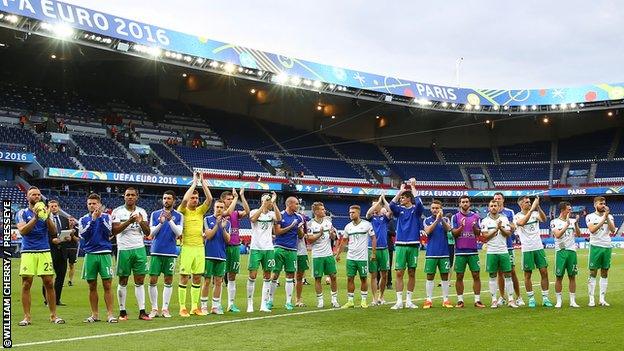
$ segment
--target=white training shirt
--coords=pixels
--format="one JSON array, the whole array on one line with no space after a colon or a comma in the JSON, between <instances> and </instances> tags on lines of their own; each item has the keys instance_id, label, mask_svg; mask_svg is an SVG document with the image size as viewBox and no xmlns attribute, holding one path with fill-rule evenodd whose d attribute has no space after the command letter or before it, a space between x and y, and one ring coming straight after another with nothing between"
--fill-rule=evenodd
<instances>
[{"instance_id":1,"label":"white training shirt","mask_svg":"<svg viewBox=\"0 0 624 351\"><path fill-rule=\"evenodd\" d=\"M313 219L307 223L308 230L308 234L312 235L316 235L321 232L324 234L312 244L312 258L318 258L332 256L333 252L331 246L330 232L332 227L332 222L325 216L320 223Z\"/></svg>"},{"instance_id":2,"label":"white training shirt","mask_svg":"<svg viewBox=\"0 0 624 351\"><path fill-rule=\"evenodd\" d=\"M611 242L610 231L606 220L602 227L594 233L590 233L590 245L607 248L611 248ZM597 225L602 219L604 215L600 215L595 212L586 216L586 223L588 224ZM614 220L613 216L609 214L609 219L612 223Z\"/></svg>"},{"instance_id":3,"label":"white training shirt","mask_svg":"<svg viewBox=\"0 0 624 351\"><path fill-rule=\"evenodd\" d=\"M353 221L345 226L343 237L348 237L349 241L348 245L347 260L368 261L368 237L375 235L371 223L365 220L361 219L360 223L356 225Z\"/></svg>"},{"instance_id":4,"label":"white training shirt","mask_svg":"<svg viewBox=\"0 0 624 351\"><path fill-rule=\"evenodd\" d=\"M259 250L274 250L272 234L273 236L273 226L276 219L275 212L273 211L269 211L266 213L261 213L256 222L251 222L251 240L250 249ZM259 209L255 209L250 212L250 217L253 217Z\"/></svg>"},{"instance_id":5,"label":"white training shirt","mask_svg":"<svg viewBox=\"0 0 624 351\"><path fill-rule=\"evenodd\" d=\"M575 236L575 229L574 225L577 219L569 219L569 226L560 238L555 238L555 247L556 251L563 250L567 250L576 251ZM556 218L551 221L551 230L561 230L566 225L566 221L559 218ZM554 231L553 234L554 237Z\"/></svg>"},{"instance_id":6,"label":"white training shirt","mask_svg":"<svg viewBox=\"0 0 624 351\"><path fill-rule=\"evenodd\" d=\"M517 226L514 234L519 235L521 243L521 252L528 252L543 249L543 244L541 240L539 222L539 211L533 211L530 216L527 222L522 227L518 223L521 219L525 217L525 214L521 212L516 213L513 218L514 224Z\"/></svg>"},{"instance_id":7,"label":"white training shirt","mask_svg":"<svg viewBox=\"0 0 624 351\"><path fill-rule=\"evenodd\" d=\"M118 250L129 250L144 247L144 234L139 224L137 223L131 223L128 227L118 234L116 236ZM134 211L129 211L124 205L114 209L112 212L112 223L122 223L126 221L135 213L140 213L144 221L149 221L149 218L145 210L140 207L136 206Z\"/></svg>"},{"instance_id":8,"label":"white training shirt","mask_svg":"<svg viewBox=\"0 0 624 351\"><path fill-rule=\"evenodd\" d=\"M508 252L506 237L502 235L500 229L495 236L487 242L487 254L503 254ZM481 232L486 233L491 230L497 228L497 221L500 220L504 229L509 230L510 228L509 222L506 216L499 214L497 219L493 219L489 214L481 220Z\"/></svg>"}]
</instances>

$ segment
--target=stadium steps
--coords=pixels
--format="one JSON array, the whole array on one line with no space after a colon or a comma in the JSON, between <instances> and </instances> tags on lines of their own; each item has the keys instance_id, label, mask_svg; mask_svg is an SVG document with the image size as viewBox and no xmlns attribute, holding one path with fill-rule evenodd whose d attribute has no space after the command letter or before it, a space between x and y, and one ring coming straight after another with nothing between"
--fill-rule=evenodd
<instances>
[{"instance_id":1,"label":"stadium steps","mask_svg":"<svg viewBox=\"0 0 624 351\"><path fill-rule=\"evenodd\" d=\"M473 188L473 186L470 176L466 170L466 168L464 165L460 165L459 168L462 175L464 179L465 183L468 188Z\"/></svg>"},{"instance_id":2,"label":"stadium steps","mask_svg":"<svg viewBox=\"0 0 624 351\"><path fill-rule=\"evenodd\" d=\"M554 139L551 143L551 158L550 163L549 178L549 182L548 187L552 187L554 183L554 166L557 161L558 145L557 141Z\"/></svg>"},{"instance_id":3,"label":"stadium steps","mask_svg":"<svg viewBox=\"0 0 624 351\"><path fill-rule=\"evenodd\" d=\"M440 149L436 147L432 147L435 154L439 160L441 164L446 164L446 159L445 159L444 155Z\"/></svg>"},{"instance_id":4,"label":"stadium steps","mask_svg":"<svg viewBox=\"0 0 624 351\"><path fill-rule=\"evenodd\" d=\"M490 173L487 167L488 166L482 165L481 167L484 175L485 175L487 181L490 188L494 188L495 186L494 182Z\"/></svg>"},{"instance_id":5,"label":"stadium steps","mask_svg":"<svg viewBox=\"0 0 624 351\"><path fill-rule=\"evenodd\" d=\"M616 131L612 144L608 152L607 156L607 160L612 161L618 149L618 147L621 141L622 132L622 128L618 128Z\"/></svg>"},{"instance_id":6,"label":"stadium steps","mask_svg":"<svg viewBox=\"0 0 624 351\"><path fill-rule=\"evenodd\" d=\"M176 157L180 164L181 164L188 169L191 174L193 174L193 168L190 167L170 146L164 143L161 144L174 156Z\"/></svg>"},{"instance_id":7,"label":"stadium steps","mask_svg":"<svg viewBox=\"0 0 624 351\"><path fill-rule=\"evenodd\" d=\"M560 179L560 184L567 184L567 176L570 169L570 163L568 162L566 163L565 163L562 169L562 171Z\"/></svg>"},{"instance_id":8,"label":"stadium steps","mask_svg":"<svg viewBox=\"0 0 624 351\"><path fill-rule=\"evenodd\" d=\"M392 156L385 147L381 146L382 145L377 145L380 150L385 157L386 157L388 161L393 162L395 161Z\"/></svg>"},{"instance_id":9,"label":"stadium steps","mask_svg":"<svg viewBox=\"0 0 624 351\"><path fill-rule=\"evenodd\" d=\"M255 153L249 153L249 154L252 158L253 159L265 169L269 174L274 175L275 175L275 171L271 169L268 169L263 163L261 159L259 159Z\"/></svg>"},{"instance_id":10,"label":"stadium steps","mask_svg":"<svg viewBox=\"0 0 624 351\"><path fill-rule=\"evenodd\" d=\"M361 164L356 162L349 158L339 151L325 135L319 133L318 135L321 140L337 155L339 159L343 160L348 163L351 167L359 175L364 179L368 180L370 183L370 179L374 179L371 172L363 167L363 163ZM365 172L362 171L365 170Z\"/></svg>"},{"instance_id":11,"label":"stadium steps","mask_svg":"<svg viewBox=\"0 0 624 351\"><path fill-rule=\"evenodd\" d=\"M86 169L82 163L75 157L71 156L73 157L70 157L71 160L78 165L78 169L82 170L86 170Z\"/></svg>"},{"instance_id":12,"label":"stadium steps","mask_svg":"<svg viewBox=\"0 0 624 351\"><path fill-rule=\"evenodd\" d=\"M596 162L592 162L590 168L587 178L587 183L592 183L594 182L597 169L598 165Z\"/></svg>"},{"instance_id":13,"label":"stadium steps","mask_svg":"<svg viewBox=\"0 0 624 351\"><path fill-rule=\"evenodd\" d=\"M371 180L375 180L377 184L378 183L381 184L383 183L383 179L378 175L371 171L366 164L362 163L360 165L363 170L366 171L369 177L368 179Z\"/></svg>"},{"instance_id":14,"label":"stadium steps","mask_svg":"<svg viewBox=\"0 0 624 351\"><path fill-rule=\"evenodd\" d=\"M164 165L167 163L155 152L150 147L150 156L153 157L158 160L158 161L160 165ZM163 174L158 167L151 167L154 168L157 173L163 175Z\"/></svg>"},{"instance_id":15,"label":"stadium steps","mask_svg":"<svg viewBox=\"0 0 624 351\"><path fill-rule=\"evenodd\" d=\"M129 159L135 162L138 162L139 160L138 156L126 148L123 144L118 141L114 139L111 139L117 146L126 156Z\"/></svg>"},{"instance_id":16,"label":"stadium steps","mask_svg":"<svg viewBox=\"0 0 624 351\"><path fill-rule=\"evenodd\" d=\"M492 139L491 137L491 146L493 159L495 163L496 164L500 164L501 162L500 156L497 145L496 144L493 137Z\"/></svg>"}]
</instances>

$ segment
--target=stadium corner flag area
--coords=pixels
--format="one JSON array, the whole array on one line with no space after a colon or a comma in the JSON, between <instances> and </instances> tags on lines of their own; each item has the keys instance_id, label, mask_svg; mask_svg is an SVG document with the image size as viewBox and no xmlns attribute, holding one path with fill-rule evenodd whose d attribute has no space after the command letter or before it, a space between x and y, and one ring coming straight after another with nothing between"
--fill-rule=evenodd
<instances>
[{"instance_id":1,"label":"stadium corner flag area","mask_svg":"<svg viewBox=\"0 0 624 351\"><path fill-rule=\"evenodd\" d=\"M205 38L140 21L123 9L115 13L57 1L0 1L0 199L2 203L2 336L4 349L195 349L236 350L317 348L322 350L501 349L620 350L624 344L624 149L623 128L624 83L602 83L538 89L474 89L459 84L460 58L456 63L457 86L445 86L344 68Z\"/></svg>"}]
</instances>

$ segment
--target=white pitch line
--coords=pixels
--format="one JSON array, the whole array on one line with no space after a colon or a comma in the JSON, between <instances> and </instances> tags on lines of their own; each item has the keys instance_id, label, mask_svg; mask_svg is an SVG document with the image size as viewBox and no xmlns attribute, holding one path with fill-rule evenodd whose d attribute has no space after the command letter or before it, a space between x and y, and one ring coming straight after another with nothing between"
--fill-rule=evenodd
<instances>
[{"instance_id":1,"label":"white pitch line","mask_svg":"<svg viewBox=\"0 0 624 351\"><path fill-rule=\"evenodd\" d=\"M158 328L112 333L69 338L39 341L12 345L14 347L32 346L57 343L95 339L136 334L140 334L153 332L192 328L204 326L228 324L240 322L246 322L284 317L303 315L334 311L339 311L339 308L334 308L330 309L324 309L281 314L246 318L218 321L200 323L184 325L171 326ZM426 298L416 298L411 301L420 301ZM394 304L396 301L386 302L386 304ZM470 293L466 293L463 295L475 295L471 292ZM440 298L443 296L435 296L434 299ZM448 297L454 296L456 298L456 294L452 294ZM534 284L534 286L539 286L539 284ZM549 283L554 285L554 282Z\"/></svg>"}]
</instances>

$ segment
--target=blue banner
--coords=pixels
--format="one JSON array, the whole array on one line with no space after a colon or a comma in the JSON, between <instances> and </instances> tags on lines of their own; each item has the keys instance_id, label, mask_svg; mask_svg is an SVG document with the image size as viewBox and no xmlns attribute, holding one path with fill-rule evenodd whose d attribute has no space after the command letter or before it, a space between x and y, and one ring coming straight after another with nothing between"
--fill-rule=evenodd
<instances>
[{"instance_id":1,"label":"blue banner","mask_svg":"<svg viewBox=\"0 0 624 351\"><path fill-rule=\"evenodd\" d=\"M29 163L34 163L34 155L31 153L16 151L8 151L0 150L0 162L6 162Z\"/></svg>"},{"instance_id":2,"label":"blue banner","mask_svg":"<svg viewBox=\"0 0 624 351\"><path fill-rule=\"evenodd\" d=\"M624 194L624 186L622 187L604 187L542 190L538 189L512 190L447 190L443 189L417 190L417 196L428 197L455 198L464 195L476 198L492 198L495 192L502 192L505 197L536 196L564 197L579 196L590 196ZM119 183L146 184L181 186L191 185L192 177L173 176L137 173L121 173L55 168L47 168L47 177ZM305 193L355 195L377 197L383 193L388 196L396 196L398 189L388 189L325 185L307 185L297 184L296 191ZM242 188L261 191L282 191L283 183L254 182L231 180L208 179L208 186L219 188Z\"/></svg>"},{"instance_id":3,"label":"blue banner","mask_svg":"<svg viewBox=\"0 0 624 351\"><path fill-rule=\"evenodd\" d=\"M33 18L54 24L61 22L69 24L73 27L106 36L147 46L222 62L226 62L249 68L262 70L275 73L285 73L292 77L298 77L311 83L316 81L414 98L461 104L511 106L564 104L624 99L624 83L609 84L603 83L566 88L512 90L502 89L476 89L452 87L412 81L400 78L357 71L303 60L199 37L120 17L53 0L1 0L0 10L18 15Z\"/></svg>"},{"instance_id":4,"label":"blue banner","mask_svg":"<svg viewBox=\"0 0 624 351\"><path fill-rule=\"evenodd\" d=\"M150 174L136 173L132 174L126 173L105 172L81 170L56 168L47 168L47 176L53 178L58 178L119 183L146 184L181 186L190 186L193 177L171 176ZM282 191L282 183L249 182L245 181L209 179L207 181L209 187L232 189L230 188L242 188L263 191Z\"/></svg>"},{"instance_id":5,"label":"blue banner","mask_svg":"<svg viewBox=\"0 0 624 351\"><path fill-rule=\"evenodd\" d=\"M505 197L538 196L560 197L610 195L620 194L624 194L624 186L620 187L606 187L584 188L554 189L534 189L512 190L499 189L491 190L449 190L432 188L431 190L417 190L417 196L428 197L450 197L455 198L464 195L476 198L492 198L496 192L502 192ZM393 196L397 194L398 190L394 189L365 188L359 187L320 185L304 185L298 184L296 188L298 192L352 195L377 196L384 194L388 196Z\"/></svg>"}]
</instances>

